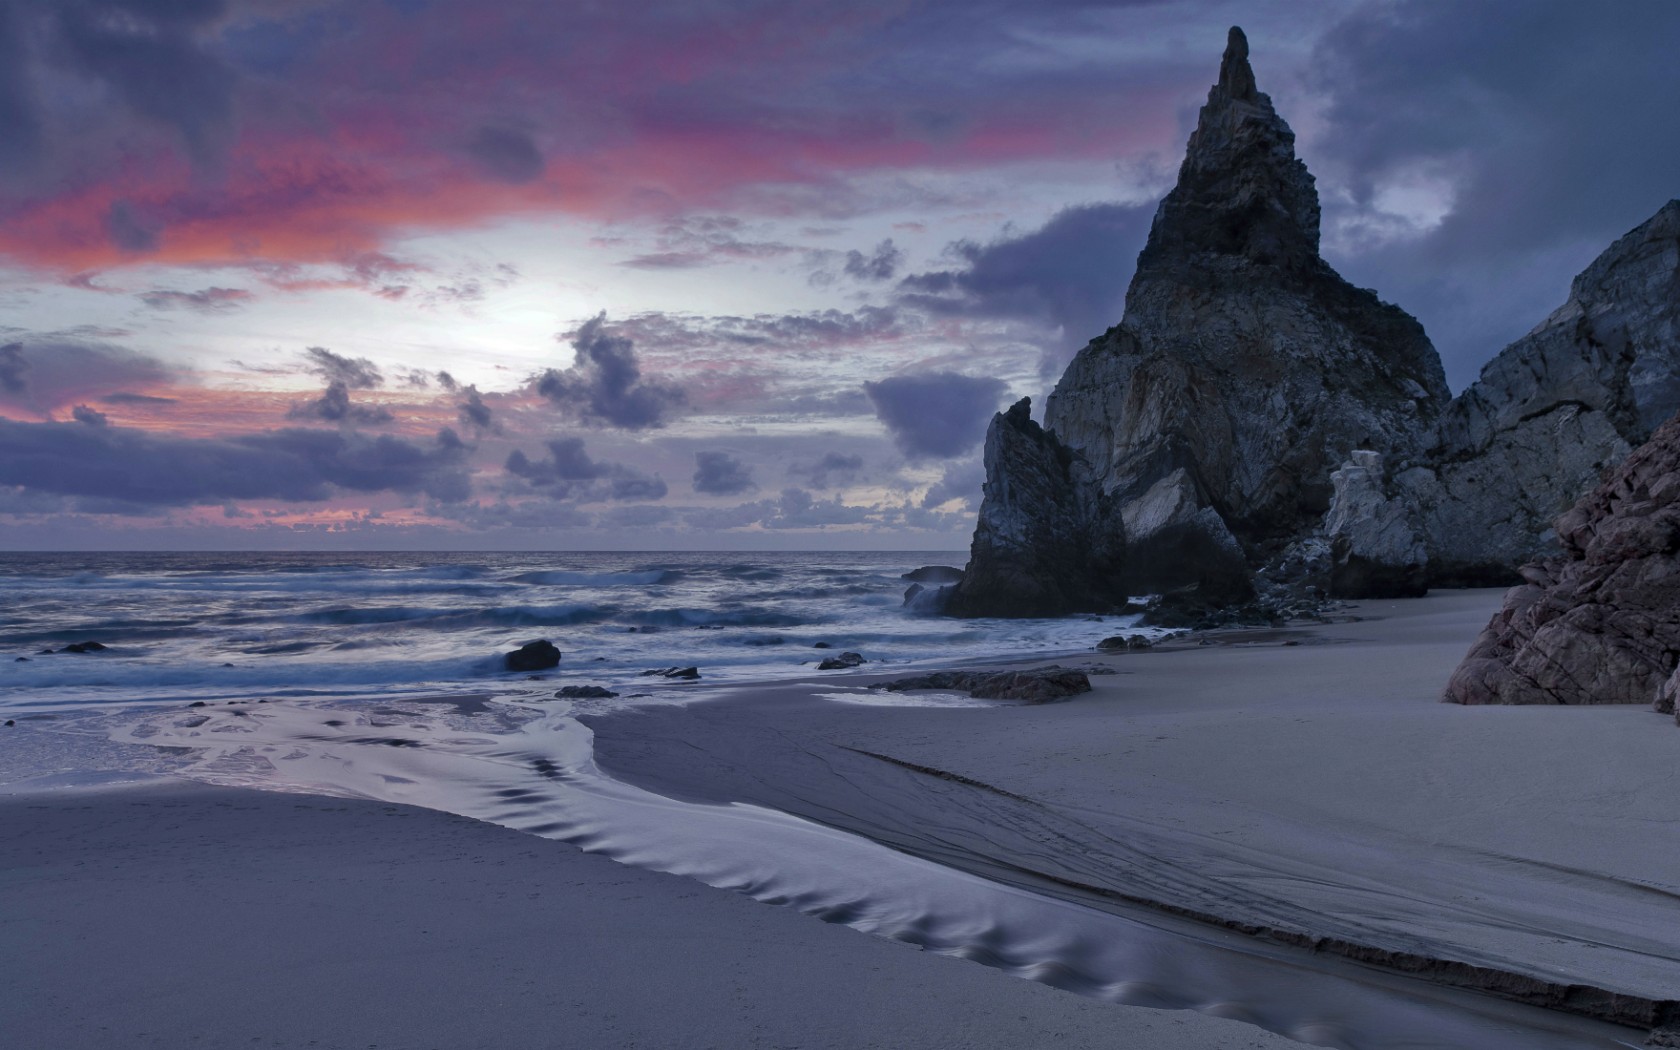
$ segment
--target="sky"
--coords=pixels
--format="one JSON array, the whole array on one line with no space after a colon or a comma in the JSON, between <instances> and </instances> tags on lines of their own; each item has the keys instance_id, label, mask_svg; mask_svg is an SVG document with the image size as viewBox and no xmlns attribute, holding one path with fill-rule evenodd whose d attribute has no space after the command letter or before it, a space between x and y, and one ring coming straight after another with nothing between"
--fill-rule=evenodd
<instances>
[{"instance_id":1,"label":"sky","mask_svg":"<svg viewBox=\"0 0 1680 1050\"><path fill-rule=\"evenodd\" d=\"M1246 29L1258 81L1293 128L1324 203L1323 253L1333 266L1421 319L1459 391L1495 353L1563 303L1571 276L1680 191L1673 42L1680 39L1680 4L1558 0L497 0L0 0L0 549L953 549L966 547L981 494L980 444L990 415L1023 395L1041 402L1076 349L1118 321L1133 263L1217 69L1229 25Z\"/></svg>"}]
</instances>

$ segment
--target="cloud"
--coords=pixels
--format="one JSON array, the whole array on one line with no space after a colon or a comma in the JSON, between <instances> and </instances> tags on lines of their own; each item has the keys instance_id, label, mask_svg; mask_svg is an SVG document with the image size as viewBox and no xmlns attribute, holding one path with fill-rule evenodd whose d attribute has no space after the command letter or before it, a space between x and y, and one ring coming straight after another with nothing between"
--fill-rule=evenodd
<instances>
[{"instance_id":1,"label":"cloud","mask_svg":"<svg viewBox=\"0 0 1680 1050\"><path fill-rule=\"evenodd\" d=\"M78 404L72 410L73 419L77 422L94 426L105 426L109 424L109 420L106 415L86 405Z\"/></svg>"},{"instance_id":2,"label":"cloud","mask_svg":"<svg viewBox=\"0 0 1680 1050\"><path fill-rule=\"evenodd\" d=\"M954 500L960 500L964 511L977 511L982 497L985 478L984 464L979 456L972 456L948 464L941 478L927 490L920 501L920 508L926 510L936 509Z\"/></svg>"},{"instance_id":3,"label":"cloud","mask_svg":"<svg viewBox=\"0 0 1680 1050\"><path fill-rule=\"evenodd\" d=\"M504 464L508 473L524 480L532 490L557 500L574 499L580 502L650 500L662 499L667 495L668 486L660 477L648 475L623 464L597 461L588 456L583 439L575 437L552 439L546 443L549 453L545 459L532 461L521 449L512 451Z\"/></svg>"},{"instance_id":4,"label":"cloud","mask_svg":"<svg viewBox=\"0 0 1680 1050\"><path fill-rule=\"evenodd\" d=\"M174 381L174 372L155 358L106 343L84 342L58 337L34 337L0 346L0 404L9 404L44 413L60 406L112 396L127 388L160 385Z\"/></svg>"},{"instance_id":5,"label":"cloud","mask_svg":"<svg viewBox=\"0 0 1680 1050\"><path fill-rule=\"evenodd\" d=\"M120 199L112 202L106 214L105 229L112 244L123 252L141 254L154 252L160 245L160 224L150 219L142 217L130 202Z\"/></svg>"},{"instance_id":6,"label":"cloud","mask_svg":"<svg viewBox=\"0 0 1680 1050\"><path fill-rule=\"evenodd\" d=\"M230 438L188 438L115 426L90 426L79 423L20 423L0 419L0 485L20 486L29 491L150 508L222 504L232 500L322 501L340 492L394 492L423 495L446 502L466 499L470 486L464 445L446 428L430 446L382 435L374 437L335 430L289 428Z\"/></svg>"},{"instance_id":7,"label":"cloud","mask_svg":"<svg viewBox=\"0 0 1680 1050\"><path fill-rule=\"evenodd\" d=\"M467 144L466 152L486 173L499 180L513 184L528 183L540 176L544 166L542 154L528 133L507 128L486 126L476 130Z\"/></svg>"},{"instance_id":8,"label":"cloud","mask_svg":"<svg viewBox=\"0 0 1680 1050\"><path fill-rule=\"evenodd\" d=\"M667 415L686 400L680 389L642 377L631 339L607 333L604 311L581 327L570 342L577 354L573 366L564 370L548 369L537 378L536 391L567 414L584 421L634 430L661 427Z\"/></svg>"},{"instance_id":9,"label":"cloud","mask_svg":"<svg viewBox=\"0 0 1680 1050\"><path fill-rule=\"evenodd\" d=\"M733 495L756 489L751 469L737 457L726 451L708 450L695 452L696 468L692 476L692 488L697 493L708 495Z\"/></svg>"},{"instance_id":10,"label":"cloud","mask_svg":"<svg viewBox=\"0 0 1680 1050\"><path fill-rule=\"evenodd\" d=\"M392 421L393 415L382 406L370 406L352 404L349 399L348 389L344 381L336 380L330 383L321 397L313 401L294 404L288 409L287 417L293 419L309 419L356 425L381 425Z\"/></svg>"},{"instance_id":11,"label":"cloud","mask_svg":"<svg viewBox=\"0 0 1680 1050\"><path fill-rule=\"evenodd\" d=\"M865 465L862 455L829 452L813 463L788 465L787 472L790 476L804 476L812 487L822 489L831 488L831 482L842 484L851 480Z\"/></svg>"},{"instance_id":12,"label":"cloud","mask_svg":"<svg viewBox=\"0 0 1680 1050\"><path fill-rule=\"evenodd\" d=\"M337 383L353 389L370 389L383 386L385 379L380 369L367 358L350 358L333 352L323 347L313 346L303 351L307 361L306 370L322 376L330 383Z\"/></svg>"},{"instance_id":13,"label":"cloud","mask_svg":"<svg viewBox=\"0 0 1680 1050\"><path fill-rule=\"evenodd\" d=\"M910 458L950 458L963 454L981 442L990 419L1008 391L1001 379L970 377L949 371L889 378L864 384L864 390L874 405L877 416L888 429L900 450Z\"/></svg>"},{"instance_id":14,"label":"cloud","mask_svg":"<svg viewBox=\"0 0 1680 1050\"><path fill-rule=\"evenodd\" d=\"M138 298L149 307L159 310L168 310L180 307L204 313L225 313L240 309L256 297L250 291L243 289L211 287L192 292L169 290L157 290L141 294Z\"/></svg>"},{"instance_id":15,"label":"cloud","mask_svg":"<svg viewBox=\"0 0 1680 1050\"><path fill-rule=\"evenodd\" d=\"M125 391L117 391L97 398L101 403L116 405L160 406L174 404L179 400L175 398L141 394Z\"/></svg>"},{"instance_id":16,"label":"cloud","mask_svg":"<svg viewBox=\"0 0 1680 1050\"><path fill-rule=\"evenodd\" d=\"M939 315L1019 318L1047 323L1059 329L1065 358L1086 341L1099 335L1122 318L1125 293L1156 206L1097 203L1064 208L1038 229L1023 233L1008 232L990 243L956 242L948 249L965 267L910 275L899 282L900 301Z\"/></svg>"},{"instance_id":17,"label":"cloud","mask_svg":"<svg viewBox=\"0 0 1680 1050\"><path fill-rule=\"evenodd\" d=\"M1326 248L1337 268L1418 316L1437 345L1455 387L1462 387L1500 346L1524 333L1564 300L1570 278L1613 241L1680 193L1680 136L1655 130L1673 127L1672 42L1680 37L1680 6L1655 1L1606 7L1557 0L1495 0L1474 4L1401 2L1356 7L1318 41L1308 67L1311 84L1325 101L1309 161L1323 184L1344 188L1326 196Z\"/></svg>"},{"instance_id":18,"label":"cloud","mask_svg":"<svg viewBox=\"0 0 1680 1050\"><path fill-rule=\"evenodd\" d=\"M20 341L0 346L0 390L15 394L23 393L27 386L25 377L28 367L28 363L23 354L23 345Z\"/></svg>"},{"instance_id":19,"label":"cloud","mask_svg":"<svg viewBox=\"0 0 1680 1050\"><path fill-rule=\"evenodd\" d=\"M896 247L890 238L879 243L870 256L856 250L848 251L843 272L848 276L861 280L882 281L892 278L896 273L904 258L904 253Z\"/></svg>"},{"instance_id":20,"label":"cloud","mask_svg":"<svg viewBox=\"0 0 1680 1050\"><path fill-rule=\"evenodd\" d=\"M462 390L467 399L458 404L458 417L462 424L468 426L481 433L495 429L492 410L484 403L482 396L475 385L469 385ZM440 373L441 376L448 373Z\"/></svg>"}]
</instances>

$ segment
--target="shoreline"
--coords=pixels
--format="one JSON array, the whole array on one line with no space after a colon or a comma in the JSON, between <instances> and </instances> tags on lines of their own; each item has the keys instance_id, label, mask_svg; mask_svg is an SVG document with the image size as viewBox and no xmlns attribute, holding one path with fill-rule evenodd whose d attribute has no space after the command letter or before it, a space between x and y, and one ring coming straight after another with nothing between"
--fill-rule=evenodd
<instances>
[{"instance_id":1,"label":"shoreline","mask_svg":"<svg viewBox=\"0 0 1680 1050\"><path fill-rule=\"evenodd\" d=\"M1385 862L1422 863L1421 877L1437 878L1444 871L1462 881L1454 889L1477 889L1461 880L1486 873L1487 868L1463 865L1464 839L1476 839L1477 822L1420 847L1412 825L1390 819L1385 838L1348 825L1347 814L1333 806L1302 810L1302 796L1276 775L1309 756L1330 767L1327 777L1345 776L1350 763L1365 763L1369 775L1393 777L1397 770L1373 765L1357 745L1344 755L1326 743L1350 744L1348 721L1404 731L1415 745L1422 724L1496 724L1501 714L1527 726L1505 748L1557 743L1514 709L1491 709L1493 716L1458 716L1430 696L1419 706L1418 682L1447 674L1473 632L1500 591L1451 593L1419 602L1375 603L1381 616L1272 630L1214 632L1140 653L1112 654L1066 651L1004 661L1015 666L1076 662L1117 672L1092 678L1096 690L1065 703L1037 706L987 704L984 709L839 704L826 698L902 672L902 665L890 671L813 675L748 686L719 683L683 705L604 709L578 715L594 732L590 759L628 785L689 804L748 803L847 832L906 854L1088 907L1105 896L1130 897L1159 912L1193 915L1203 923L1185 923L1190 931L1240 930L1254 944L1265 944L1263 933L1288 946L1276 948L1285 968L1307 957L1338 971L1359 972L1364 964L1399 961L1390 927L1384 958L1372 958L1370 937L1334 938L1312 929L1320 916L1332 918L1337 931L1383 931L1345 893L1391 901L1418 888L1402 881L1373 885L1372 846L1389 849ZM1580 967L1580 955L1554 949L1551 956L1524 957L1536 939L1496 940L1476 947L1497 964L1472 972L1482 989L1518 999L1534 991L1554 997L1547 1005L1626 1022L1656 1018L1651 1003L1615 1002L1579 988L1567 1000L1556 990L1577 982L1536 977L1534 967L1564 975ZM553 820L535 807L526 815L511 804L499 813L472 815L577 844L633 864L618 870L650 874L645 842L615 841L611 827ZM1644 894L1667 892L1651 880L1670 859L1662 849L1643 861L1626 857L1626 835L1577 836L1576 846L1621 846L1594 859L1609 862L1609 872L1580 870L1568 878L1588 883L1598 904L1616 910L1624 899L1590 884L1609 876ZM1246 1018L1276 1031L1292 1031L1286 1014L1267 1021L1252 1001L1161 997L1110 988L1085 1001L1103 1010L1138 1011L1099 999L1193 1006L1206 1012ZM1408 915L1406 936L1436 946L1480 920L1557 923L1557 912L1524 915L1453 903L1460 926L1424 930L1432 906L1427 900ZM0 802L11 813L20 805L99 795L96 807L161 789L155 784L97 791L69 790L16 794ZM848 917L869 903L805 906L764 882L755 891L751 880L719 883L841 923L867 928ZM1210 796L1209 783L1186 784L1183 775L1222 782L1212 787L1262 783L1272 773L1271 794L1246 801ZM1386 649L1410 654L1407 672L1387 675L1376 687L1368 680L1374 652ZM1028 824L1048 825L1084 850L1045 855L1042 843L1019 830ZM1183 747L1211 733L1236 736L1263 754L1238 761L1219 746ZM816 754L828 770L789 763L765 742L776 735ZM1503 866L1546 863L1548 858L1526 856L1520 842L1485 843ZM1005 966L1008 971L1067 988L1069 978L1040 976L1041 967L1065 968L1054 951L1031 966ZM1034 810L1025 822L1003 808L976 810L971 795L990 793ZM1664 988L1676 946L1658 944L1665 957L1658 973L1633 974L1638 983ZM1614 929L1593 929L1605 946L1627 948L1629 932L1625 923ZM854 777L878 794L873 803L828 779L838 771L841 781ZM334 878L334 861L316 855L303 880ZM1479 890L1485 894L1533 888L1535 881L1507 878ZM947 841L929 850L925 827L965 837L960 848ZM1617 738L1601 734L1582 740L1585 762ZM362 786L347 790L395 800L402 788ZM680 898L720 896L690 880ZM1625 1045L1600 1032L1587 1041L1555 1045ZM1278 890L1281 883L1320 887L1307 897ZM1185 1046L1223 1046L1209 1030ZM1334 859L1348 860L1346 843L1354 842L1352 869L1338 872ZM1276 707L1278 688L1299 694L1290 706ZM1106 843L1142 845L1134 855L1116 854ZM542 849L575 851L568 845L526 837ZM1101 751L1106 742L1128 744L1125 756ZM880 770L859 773L866 765L894 771L900 780L883 779ZM981 953L1010 952L1008 936ZM669 761L677 744L694 762ZM1488 768L1496 779L1512 770L1494 761ZM1579 884L1565 898L1554 892L1544 903L1578 898ZM1431 965L1441 954L1425 952L1410 955ZM881 819L882 806L902 809L891 821ZM996 827L1018 837L989 842ZM1595 710L1613 721L1634 712ZM122 872L106 871L103 877L122 887ZM1348 705L1347 689L1371 693ZM354 808L388 804L351 800L343 803ZM997 666L997 662L965 660L959 666ZM530 789L510 787L500 794L527 796ZM323 796L279 796L285 798L340 802ZM1436 853L1444 850L1456 866L1444 867ZM1513 987L1506 977L1543 984ZM263 709L264 718L282 714L278 705ZM1477 960L1452 959L1453 965L1477 967ZM1515 957L1534 965L1501 967ZM1367 681L1348 675L1348 667L1362 670ZM1280 727L1307 738L1293 743ZM1232 700L1233 683L1248 693ZM190 850L182 849L179 862L190 863ZM1103 1028L1134 1023L1109 1019ZM959 945L950 953L975 957ZM1149 892L1168 887L1180 896ZM829 1045L799 1038L796 1045ZM1338 952L1354 960L1330 962ZM1145 892L1128 892L1136 879ZM228 711L221 722L239 723ZM402 748L398 756L424 755ZM1582 935L1586 926L1562 931ZM1276 862L1286 852L1292 865ZM1145 1009L1139 1017L1161 1016Z\"/></svg>"}]
</instances>

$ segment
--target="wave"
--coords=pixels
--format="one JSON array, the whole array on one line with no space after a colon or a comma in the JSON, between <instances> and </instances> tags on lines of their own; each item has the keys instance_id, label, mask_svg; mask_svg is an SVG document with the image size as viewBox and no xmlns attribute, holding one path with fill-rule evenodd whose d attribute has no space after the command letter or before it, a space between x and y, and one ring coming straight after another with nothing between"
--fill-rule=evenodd
<instances>
[{"instance_id":1,"label":"wave","mask_svg":"<svg viewBox=\"0 0 1680 1050\"><path fill-rule=\"evenodd\" d=\"M358 607L341 605L309 611L290 618L291 622L353 626L399 624L431 628L450 628L480 626L566 626L597 623L610 619L617 614L617 607L580 604L564 604L549 606L506 606L471 609L395 606Z\"/></svg>"},{"instance_id":2,"label":"wave","mask_svg":"<svg viewBox=\"0 0 1680 1050\"><path fill-rule=\"evenodd\" d=\"M507 578L508 582L552 586L608 587L621 586L659 586L672 584L683 578L683 573L670 569L650 569L635 571L596 573L558 570L544 570L521 573Z\"/></svg>"},{"instance_id":3,"label":"wave","mask_svg":"<svg viewBox=\"0 0 1680 1050\"><path fill-rule=\"evenodd\" d=\"M816 622L813 618L799 616L762 608L723 610L688 608L674 608L641 611L624 616L623 622L646 626L671 627L794 627Z\"/></svg>"}]
</instances>

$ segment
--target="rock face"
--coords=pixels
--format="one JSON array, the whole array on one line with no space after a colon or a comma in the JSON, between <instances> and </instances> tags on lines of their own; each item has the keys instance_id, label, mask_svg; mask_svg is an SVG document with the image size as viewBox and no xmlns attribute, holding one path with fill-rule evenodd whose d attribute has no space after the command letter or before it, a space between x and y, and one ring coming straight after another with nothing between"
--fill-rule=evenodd
<instances>
[{"instance_id":1,"label":"rock face","mask_svg":"<svg viewBox=\"0 0 1680 1050\"><path fill-rule=\"evenodd\" d=\"M1445 699L1454 703L1559 704L1653 703L1660 709L1673 710L1680 653L1680 418L1674 418L1555 523L1563 554L1523 568L1526 583L1514 588L1447 685Z\"/></svg>"},{"instance_id":2,"label":"rock face","mask_svg":"<svg viewBox=\"0 0 1680 1050\"><path fill-rule=\"evenodd\" d=\"M1414 318L1341 279L1319 256L1319 205L1313 178L1293 153L1293 134L1255 83L1242 32L1235 28L1172 192L1162 201L1127 295L1123 320L1079 352L1048 399L1042 430L1032 426L1023 403L995 421L987 443L987 485L967 578L948 597L947 610L962 615L1048 615L1113 609L1126 593L1161 592L1185 608L1283 610L1324 597L1395 597L1421 594L1429 585L1485 585L1513 581L1522 563L1559 552L1552 521L1680 406L1680 200L1616 242L1575 280L1565 306L1493 360L1470 390L1450 401L1439 358Z\"/></svg>"},{"instance_id":3,"label":"rock face","mask_svg":"<svg viewBox=\"0 0 1680 1050\"><path fill-rule=\"evenodd\" d=\"M1560 551L1551 523L1597 481L1604 469L1619 462L1680 407L1680 201L1670 201L1649 220L1615 242L1573 281L1568 301L1539 326L1496 356L1443 415L1429 463L1396 479L1406 498L1419 509L1429 546L1431 580L1441 584L1482 585L1509 581L1517 565Z\"/></svg>"},{"instance_id":4,"label":"rock face","mask_svg":"<svg viewBox=\"0 0 1680 1050\"><path fill-rule=\"evenodd\" d=\"M1078 579L1084 589L1038 603L1065 612L1107 608L1119 589L1159 591L1192 586L1214 602L1241 602L1252 596L1252 570L1320 524L1333 496L1332 472L1357 448L1408 459L1449 398L1439 359L1420 326L1404 312L1343 281L1319 256L1319 205L1313 179L1293 152L1294 135L1256 86L1243 33L1233 28L1219 74L1189 144L1176 186L1161 204L1126 298L1124 321L1080 351L1050 397L1045 414L1048 441L1068 447L1069 481L1085 490L1025 506L1030 519L1015 522L1014 537L1046 529L1030 516L1053 506L1105 507L1105 518L1118 518L1125 550L1107 565L1072 564L1059 579ZM983 508L970 575L958 589L958 597L986 592L1005 574L1047 591L1043 548L981 540L991 524ZM987 494L1019 486L1018 465L1041 484L1055 480L1039 461L992 455L989 443ZM1070 525L1079 515L1057 514Z\"/></svg>"},{"instance_id":5,"label":"rock face","mask_svg":"<svg viewBox=\"0 0 1680 1050\"><path fill-rule=\"evenodd\" d=\"M987 480L968 566L962 578L945 594L943 612L959 616L1053 616L1125 603L1123 564L1125 541L1112 503L1086 477L1086 466L1079 457L1030 418L1030 400L1024 398L990 423L984 449Z\"/></svg>"}]
</instances>

